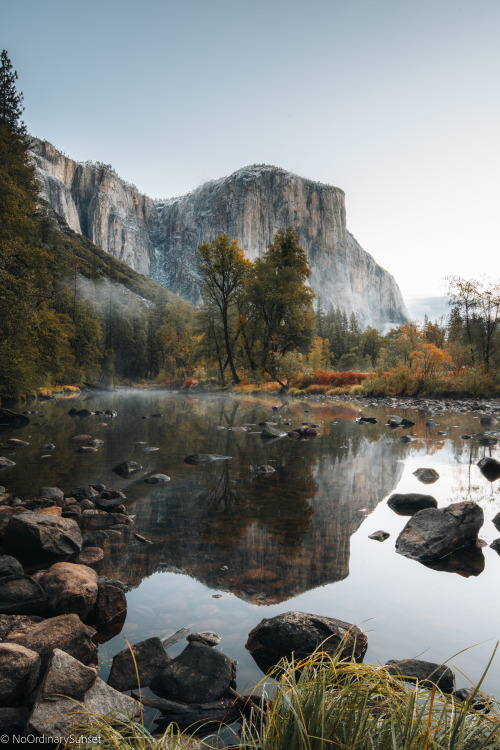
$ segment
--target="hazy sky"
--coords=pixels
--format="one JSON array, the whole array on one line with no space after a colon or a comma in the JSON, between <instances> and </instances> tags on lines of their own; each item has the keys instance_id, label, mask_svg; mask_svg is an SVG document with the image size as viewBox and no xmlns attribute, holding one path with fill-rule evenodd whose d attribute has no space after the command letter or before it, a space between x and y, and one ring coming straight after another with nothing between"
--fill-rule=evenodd
<instances>
[{"instance_id":1,"label":"hazy sky","mask_svg":"<svg viewBox=\"0 0 500 750\"><path fill-rule=\"evenodd\" d=\"M25 96L24 120L31 134L48 140L74 159L111 163L118 174L152 197L176 196L251 163L273 164L314 180L341 187L346 193L347 227L374 258L395 276L404 296L443 294L445 274L500 277L500 0L140 0L0 0L0 46L7 49Z\"/></svg>"}]
</instances>

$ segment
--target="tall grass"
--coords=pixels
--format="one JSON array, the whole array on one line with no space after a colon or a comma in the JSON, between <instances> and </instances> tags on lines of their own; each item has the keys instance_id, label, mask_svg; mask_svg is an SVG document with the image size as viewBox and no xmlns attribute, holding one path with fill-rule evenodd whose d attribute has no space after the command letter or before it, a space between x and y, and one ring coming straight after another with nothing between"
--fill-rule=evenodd
<instances>
[{"instance_id":1,"label":"tall grass","mask_svg":"<svg viewBox=\"0 0 500 750\"><path fill-rule=\"evenodd\" d=\"M251 713L252 719L243 719L240 735L230 728L225 730L226 744L232 731L232 744L226 746L243 750L480 750L484 748L500 748L500 714L497 702L478 692L483 678L464 702L442 692L436 687L424 689L416 682L408 683L399 675L392 675L383 667L340 661L340 650L334 655L317 652L305 661L281 661L273 675L276 680L271 696L264 695L268 677L255 689L267 710ZM173 724L161 738L153 737L144 727L131 721L117 724L101 716L89 715L83 729L65 748L82 748L82 736L100 737L97 746L102 750L117 748L125 750L180 750L220 746L212 744L211 738L196 740L187 733L181 735Z\"/></svg>"},{"instance_id":2,"label":"tall grass","mask_svg":"<svg viewBox=\"0 0 500 750\"><path fill-rule=\"evenodd\" d=\"M500 716L497 706L488 704L488 713L474 710L473 705L478 689L463 703L434 689L425 691L416 684L408 684L399 676L390 675L385 668L361 664L340 662L338 656L317 653L302 663L283 663L284 672L276 673L278 684L272 704L263 719L253 723L245 723L239 747L252 750L400 750L475 750L500 747Z\"/></svg>"}]
</instances>

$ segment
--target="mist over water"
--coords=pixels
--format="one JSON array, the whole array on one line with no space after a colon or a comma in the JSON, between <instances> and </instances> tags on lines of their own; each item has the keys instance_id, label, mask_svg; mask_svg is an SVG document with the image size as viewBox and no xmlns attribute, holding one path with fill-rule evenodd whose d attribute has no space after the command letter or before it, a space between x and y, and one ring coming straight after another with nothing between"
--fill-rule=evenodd
<instances>
[{"instance_id":1,"label":"mist over water","mask_svg":"<svg viewBox=\"0 0 500 750\"><path fill-rule=\"evenodd\" d=\"M261 619L293 609L345 619L369 631L368 663L413 657L440 662L479 642L485 643L451 660L451 665L477 681L500 634L500 605L495 594L500 568L500 557L487 547L433 569L397 555L393 544L408 519L392 512L385 502L394 492L417 492L434 495L440 507L467 499L479 503L486 514L480 536L489 544L500 535L490 521L500 509L498 483L487 482L475 464L486 454L499 458L497 446L488 449L459 435L483 431L478 415L447 412L435 417L439 427L425 427L429 414L404 411L417 425L403 432L415 438L411 443L399 442L403 431L386 428L387 409L362 407L365 414L377 417L378 424L358 424L359 404L226 396L195 396L158 391L98 393L78 402L65 399L32 405L28 427L0 435L1 452L17 464L0 475L0 483L23 499L36 496L42 486L57 486L66 491L84 484L98 483L125 491L127 511L135 517L133 526L125 528L121 536L103 541L105 557L96 567L100 575L120 579L129 586L127 618L121 633L99 647L101 675L105 680L112 656L126 646L124 636L132 643L154 635L165 636L189 624L195 630L212 630L222 635L221 650L238 661L238 684L241 689L263 677L244 647L248 633ZM320 438L300 442L286 437L265 443L260 436L262 421L274 422L284 433L304 422L319 425ZM97 454L79 455L73 436L84 433L105 441ZM96 411L116 410L118 417L72 417L67 413L74 404ZM124 459L137 461L143 469L125 480L111 470ZM232 458L190 466L183 459L191 453L212 453ZM423 485L412 473L419 467L433 467L441 476L435 484ZM494 665L483 688L500 696L500 678ZM169 483L149 485L143 479L157 471L169 475ZM31 445L11 451L5 442L13 434ZM378 528L392 534L383 544L367 538ZM276 469L272 476L259 477L254 469L264 463ZM52 442L56 447L51 454L40 450L42 444ZM153 542L150 546L139 542L134 532ZM457 673L460 687L467 682Z\"/></svg>"}]
</instances>

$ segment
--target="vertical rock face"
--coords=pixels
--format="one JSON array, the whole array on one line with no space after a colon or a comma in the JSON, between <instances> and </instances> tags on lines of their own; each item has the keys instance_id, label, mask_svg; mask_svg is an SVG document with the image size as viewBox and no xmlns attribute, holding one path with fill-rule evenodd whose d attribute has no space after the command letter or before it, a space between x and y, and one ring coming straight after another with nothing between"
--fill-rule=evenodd
<instances>
[{"instance_id":1,"label":"vertical rock face","mask_svg":"<svg viewBox=\"0 0 500 750\"><path fill-rule=\"evenodd\" d=\"M196 268L195 254L199 243L213 239L222 233L238 239L247 256L253 259L263 254L278 229L292 225L298 232L301 245L307 254L312 272L310 282L326 309L332 304L357 315L361 325L382 328L403 322L408 316L400 291L394 279L367 254L347 230L344 192L338 188L305 179L273 166L255 165L241 169L228 177L206 183L188 195L163 201L153 201L122 180L107 166L89 163L79 164L64 156L48 143L34 139L33 154L43 186L42 195L75 231L82 233L109 253L183 297L195 301L199 298L199 279Z\"/></svg>"},{"instance_id":2,"label":"vertical rock face","mask_svg":"<svg viewBox=\"0 0 500 750\"><path fill-rule=\"evenodd\" d=\"M78 163L61 154L49 142L33 139L32 152L42 186L42 196L66 221L71 229L87 237L94 243L116 258L126 263L140 273L149 276L152 247L150 232L156 222L156 210L153 200L140 194L135 187L120 179L109 166L91 163Z\"/></svg>"}]
</instances>

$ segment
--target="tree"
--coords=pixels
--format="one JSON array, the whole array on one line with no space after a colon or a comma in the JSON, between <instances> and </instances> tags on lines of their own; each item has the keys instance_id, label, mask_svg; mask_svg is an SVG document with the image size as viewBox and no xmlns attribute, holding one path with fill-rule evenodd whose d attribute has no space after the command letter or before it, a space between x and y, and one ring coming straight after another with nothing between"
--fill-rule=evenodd
<instances>
[{"instance_id":1,"label":"tree","mask_svg":"<svg viewBox=\"0 0 500 750\"><path fill-rule=\"evenodd\" d=\"M262 258L257 258L245 285L247 315L259 321L258 330L259 356L261 369L286 388L285 384L280 380L278 364L284 355L307 345L312 331L313 316L312 310L314 291L306 284L311 272L308 266L306 253L299 245L298 235L293 227L278 231Z\"/></svg>"},{"instance_id":2,"label":"tree","mask_svg":"<svg viewBox=\"0 0 500 750\"><path fill-rule=\"evenodd\" d=\"M500 282L488 283L484 279L478 280L467 280L457 276L452 276L448 279L448 294L452 311L449 328L453 328L453 338L457 341L457 333L462 322L463 337L468 345L472 365L482 365L487 372L492 368L500 354L498 338L500 326Z\"/></svg>"},{"instance_id":3,"label":"tree","mask_svg":"<svg viewBox=\"0 0 500 750\"><path fill-rule=\"evenodd\" d=\"M0 123L5 123L11 131L22 137L26 135L26 128L24 123L20 120L24 107L22 106L23 98L23 94L16 91L16 81L18 78L17 72L13 70L7 51L4 49L0 55Z\"/></svg>"},{"instance_id":4,"label":"tree","mask_svg":"<svg viewBox=\"0 0 500 750\"><path fill-rule=\"evenodd\" d=\"M206 242L198 246L197 259L198 267L203 283L202 293L206 304L216 308L222 325L224 346L227 359L234 383L239 383L239 378L236 370L234 354L234 346L239 334L239 329L236 311L236 298L242 293L244 279L251 265L244 255L236 239L232 242L227 234L222 234L210 243Z\"/></svg>"}]
</instances>

